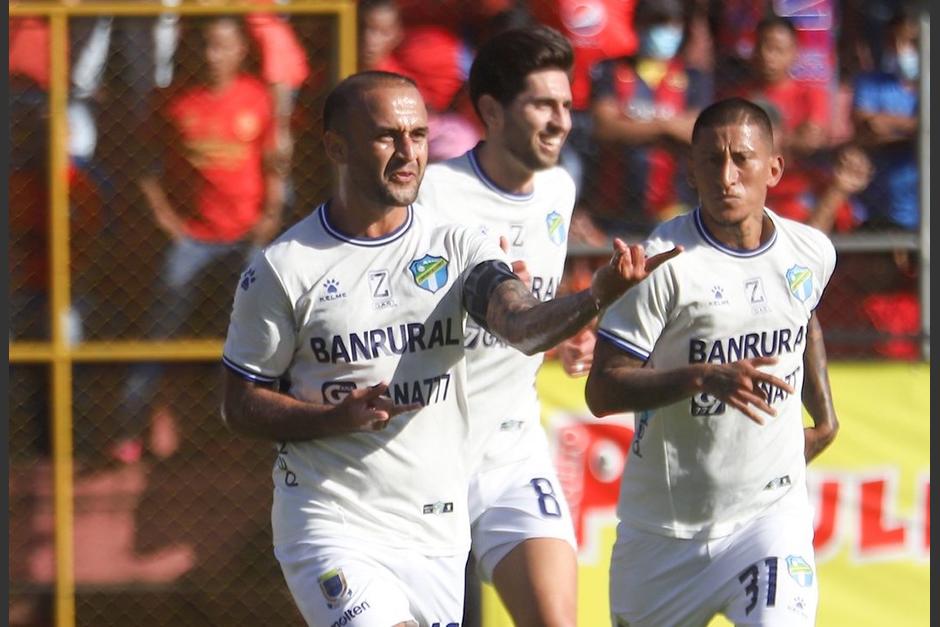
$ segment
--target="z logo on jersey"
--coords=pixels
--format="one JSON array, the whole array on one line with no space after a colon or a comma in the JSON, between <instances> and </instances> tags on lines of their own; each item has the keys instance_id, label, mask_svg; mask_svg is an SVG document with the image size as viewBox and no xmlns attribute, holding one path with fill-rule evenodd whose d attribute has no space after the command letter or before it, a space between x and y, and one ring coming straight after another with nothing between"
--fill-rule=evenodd
<instances>
[{"instance_id":1,"label":"z logo on jersey","mask_svg":"<svg viewBox=\"0 0 940 627\"><path fill-rule=\"evenodd\" d=\"M373 309L384 309L389 307L393 307L398 305L397 301L392 297L392 292L390 283L388 270L378 270L368 272L368 278L373 305Z\"/></svg>"},{"instance_id":2,"label":"z logo on jersey","mask_svg":"<svg viewBox=\"0 0 940 627\"><path fill-rule=\"evenodd\" d=\"M417 285L426 290L434 293L447 284L448 278L448 260L442 257L427 254L421 258L414 260L409 264L409 268Z\"/></svg>"}]
</instances>

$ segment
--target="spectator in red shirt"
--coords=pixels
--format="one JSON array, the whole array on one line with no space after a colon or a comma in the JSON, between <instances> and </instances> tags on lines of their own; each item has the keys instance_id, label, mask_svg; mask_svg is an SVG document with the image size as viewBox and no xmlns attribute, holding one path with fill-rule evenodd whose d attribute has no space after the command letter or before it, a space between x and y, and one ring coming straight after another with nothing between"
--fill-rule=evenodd
<instances>
[{"instance_id":1,"label":"spectator in red shirt","mask_svg":"<svg viewBox=\"0 0 940 627\"><path fill-rule=\"evenodd\" d=\"M161 116L162 139L169 149L162 177L150 172L141 177L139 185L157 224L171 241L156 287L152 336L166 338L178 332L196 305L195 287L201 275L213 264L239 252L247 258L273 238L280 229L283 198L283 174L272 165L275 160L273 103L266 84L242 70L249 46L242 21L231 17L208 18L200 31L204 41L204 83L185 89L170 101ZM124 391L124 412L128 420L127 428L112 452L120 461L131 462L140 457L142 445L138 437L146 408L151 405L160 372L159 365L144 364L133 369Z\"/></svg>"},{"instance_id":2,"label":"spectator in red shirt","mask_svg":"<svg viewBox=\"0 0 940 627\"><path fill-rule=\"evenodd\" d=\"M461 107L461 98L473 55L472 50L454 30L440 25L421 23L405 26L402 20L402 12L394 0L366 0L359 3L360 29L359 39L360 69L384 70L401 74L415 80L428 108L429 118L429 159L436 161L458 156L473 147L480 138L480 131L469 107Z\"/></svg>"},{"instance_id":3,"label":"spectator in red shirt","mask_svg":"<svg viewBox=\"0 0 940 627\"><path fill-rule=\"evenodd\" d=\"M786 163L784 175L778 185L768 190L767 203L780 215L803 222L807 220L815 203L813 196L811 173L814 167L807 162L828 144L827 129L830 123L829 98L825 88L817 84L796 80L789 74L798 54L797 32L790 20L772 16L761 21L757 28L757 41L752 60L752 76L750 80L734 89L730 95L743 97L760 104L769 103L779 111L781 120L780 148Z\"/></svg>"}]
</instances>

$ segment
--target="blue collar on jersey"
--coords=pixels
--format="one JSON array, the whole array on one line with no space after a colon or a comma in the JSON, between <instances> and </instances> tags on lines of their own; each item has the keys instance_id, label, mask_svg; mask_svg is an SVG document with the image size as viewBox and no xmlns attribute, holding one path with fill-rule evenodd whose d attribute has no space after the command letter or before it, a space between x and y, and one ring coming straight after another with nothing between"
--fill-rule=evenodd
<instances>
[{"instance_id":1,"label":"blue collar on jersey","mask_svg":"<svg viewBox=\"0 0 940 627\"><path fill-rule=\"evenodd\" d=\"M321 223L327 233L340 241L360 246L371 247L383 246L395 241L404 235L413 223L414 217L413 207L410 204L407 209L407 215L405 220L402 224L389 234L376 238L367 238L355 237L342 232L330 223L327 212L331 205L331 201L327 201L317 208Z\"/></svg>"},{"instance_id":2,"label":"blue collar on jersey","mask_svg":"<svg viewBox=\"0 0 940 627\"><path fill-rule=\"evenodd\" d=\"M769 250L773 245L777 238L779 227L770 215L765 210L765 215L768 215L774 225L774 230L770 238L756 249L752 249L746 250L729 247L722 243L709 232L701 216L701 207L697 207L694 213L694 223L699 233L708 244L722 252L735 257L744 258L755 257Z\"/></svg>"},{"instance_id":3,"label":"blue collar on jersey","mask_svg":"<svg viewBox=\"0 0 940 627\"><path fill-rule=\"evenodd\" d=\"M472 149L466 153L470 164L474 172L483 184L495 192L506 199L519 202L531 200L534 196L534 191L526 194L518 194L510 192L500 187L487 176L481 165L477 156L477 151L484 142L481 141Z\"/></svg>"}]
</instances>

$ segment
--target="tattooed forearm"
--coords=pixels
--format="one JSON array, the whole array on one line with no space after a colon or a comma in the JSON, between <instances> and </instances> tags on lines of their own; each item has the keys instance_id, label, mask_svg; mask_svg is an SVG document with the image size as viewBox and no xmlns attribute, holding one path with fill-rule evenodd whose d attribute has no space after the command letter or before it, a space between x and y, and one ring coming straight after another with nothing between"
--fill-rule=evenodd
<instances>
[{"instance_id":1,"label":"tattooed forearm","mask_svg":"<svg viewBox=\"0 0 940 627\"><path fill-rule=\"evenodd\" d=\"M542 303L534 297L520 280L504 281L493 291L487 307L486 322L490 331L521 351L530 355L547 350L581 329L598 313L597 303L588 290Z\"/></svg>"}]
</instances>

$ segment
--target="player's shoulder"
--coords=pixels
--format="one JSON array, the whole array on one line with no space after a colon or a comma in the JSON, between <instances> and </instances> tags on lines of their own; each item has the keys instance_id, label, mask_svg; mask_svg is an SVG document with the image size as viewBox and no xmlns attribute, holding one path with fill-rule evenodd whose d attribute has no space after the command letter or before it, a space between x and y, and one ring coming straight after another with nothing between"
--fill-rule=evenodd
<instances>
[{"instance_id":1,"label":"player's shoulder","mask_svg":"<svg viewBox=\"0 0 940 627\"><path fill-rule=\"evenodd\" d=\"M432 163L428 165L425 174L420 191L425 191L426 186L448 185L460 180L472 180L474 177L470 156L470 151L461 155L445 160Z\"/></svg>"},{"instance_id":2,"label":"player's shoulder","mask_svg":"<svg viewBox=\"0 0 940 627\"><path fill-rule=\"evenodd\" d=\"M542 170L537 171L535 175L535 184L536 193L547 195L567 194L573 198L576 190L576 184L570 173L564 168L558 165Z\"/></svg>"},{"instance_id":3,"label":"player's shoulder","mask_svg":"<svg viewBox=\"0 0 940 627\"><path fill-rule=\"evenodd\" d=\"M296 259L295 255L302 250L310 251L316 248L315 243L322 233L323 227L321 220L321 213L325 205L321 204L303 218L288 228L264 248L263 253L264 258L276 269L289 266Z\"/></svg>"},{"instance_id":4,"label":"player's shoulder","mask_svg":"<svg viewBox=\"0 0 940 627\"><path fill-rule=\"evenodd\" d=\"M485 234L485 229L481 226L474 223L456 222L445 215L435 206L428 205L423 199L419 198L412 206L415 223L418 229L424 230L434 237L457 238L472 237L478 234Z\"/></svg>"},{"instance_id":5,"label":"player's shoulder","mask_svg":"<svg viewBox=\"0 0 940 627\"><path fill-rule=\"evenodd\" d=\"M835 249L829 236L813 226L775 214L771 209L765 209L773 221L781 236L786 237L794 247L827 256L835 256Z\"/></svg>"},{"instance_id":6,"label":"player's shoulder","mask_svg":"<svg viewBox=\"0 0 940 627\"><path fill-rule=\"evenodd\" d=\"M697 218L694 210L690 212L676 216L657 225L650 233L644 242L644 246L647 256L650 256L670 250L676 246L681 245L688 252L699 240L695 223Z\"/></svg>"}]
</instances>

